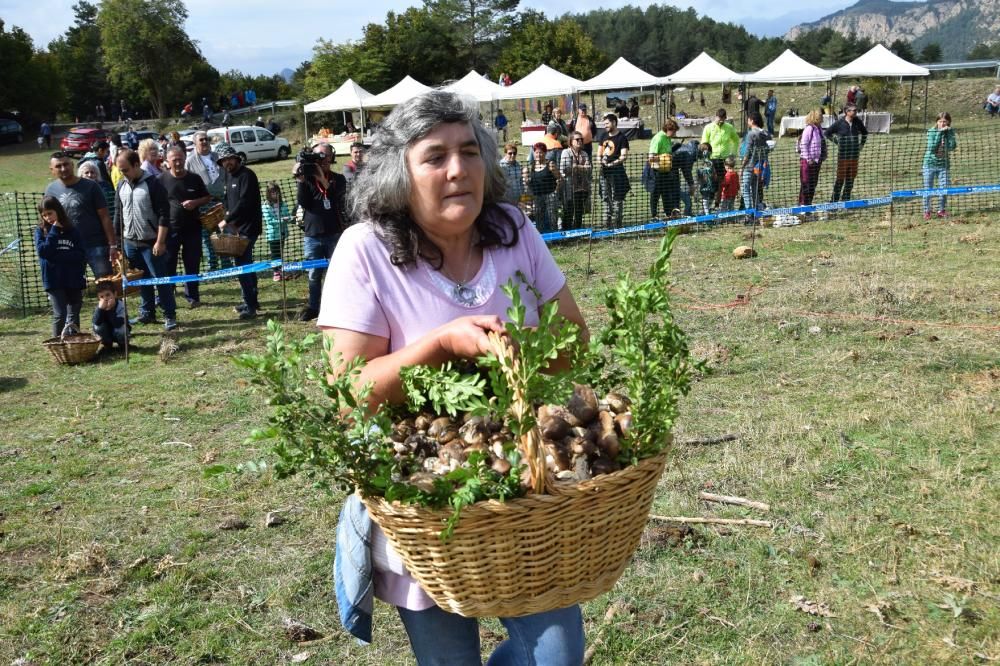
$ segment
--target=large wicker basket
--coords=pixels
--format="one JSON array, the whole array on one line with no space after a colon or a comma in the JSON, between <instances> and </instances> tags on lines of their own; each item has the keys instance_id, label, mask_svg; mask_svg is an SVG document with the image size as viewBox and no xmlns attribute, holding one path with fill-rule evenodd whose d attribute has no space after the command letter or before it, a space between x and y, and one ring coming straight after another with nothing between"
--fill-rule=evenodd
<instances>
[{"instance_id":1,"label":"large wicker basket","mask_svg":"<svg viewBox=\"0 0 1000 666\"><path fill-rule=\"evenodd\" d=\"M221 256L236 257L241 257L250 243L248 238L233 234L211 234L210 241L216 253Z\"/></svg>"},{"instance_id":2,"label":"large wicker basket","mask_svg":"<svg viewBox=\"0 0 1000 666\"><path fill-rule=\"evenodd\" d=\"M94 288L98 288L104 285L110 286L118 298L122 298L122 276L120 272L113 275L93 279ZM130 282L138 280L144 277L145 272L139 269L128 269L125 275L126 279ZM139 293L141 287L128 286L125 290L125 294L132 295Z\"/></svg>"},{"instance_id":3,"label":"large wicker basket","mask_svg":"<svg viewBox=\"0 0 1000 666\"><path fill-rule=\"evenodd\" d=\"M439 607L469 617L514 617L551 610L593 599L614 586L637 547L668 455L666 450L623 470L581 482L559 482L546 473L539 432L533 431L521 444L535 485L544 491L506 502L486 501L464 508L453 534L446 542L439 535L451 511L387 502L381 497L362 498L371 515L405 563L407 569Z\"/></svg>"},{"instance_id":4,"label":"large wicker basket","mask_svg":"<svg viewBox=\"0 0 1000 666\"><path fill-rule=\"evenodd\" d=\"M95 335L87 334L78 334L51 338L44 341L43 345L58 363L65 364L74 364L90 362L96 355L102 340Z\"/></svg>"},{"instance_id":5,"label":"large wicker basket","mask_svg":"<svg viewBox=\"0 0 1000 666\"><path fill-rule=\"evenodd\" d=\"M221 203L210 207L200 214L200 221L204 229L210 232L218 231L218 224L225 218L225 208Z\"/></svg>"}]
</instances>

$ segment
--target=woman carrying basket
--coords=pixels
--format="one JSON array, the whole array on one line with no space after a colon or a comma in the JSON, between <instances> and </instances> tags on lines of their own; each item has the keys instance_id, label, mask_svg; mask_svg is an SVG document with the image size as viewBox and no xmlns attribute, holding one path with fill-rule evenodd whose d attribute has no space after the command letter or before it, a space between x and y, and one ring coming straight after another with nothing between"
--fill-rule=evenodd
<instances>
[{"instance_id":1,"label":"woman carrying basket","mask_svg":"<svg viewBox=\"0 0 1000 666\"><path fill-rule=\"evenodd\" d=\"M500 288L520 272L537 293L522 285L521 295L529 311L526 319L537 323L539 307L555 299L562 315L586 330L582 316L562 274L535 229L518 209L504 202L505 180L497 166L497 144L480 125L476 106L451 93L432 91L398 106L379 128L367 166L350 193L354 217L362 222L344 231L325 281L318 323L333 339L333 349L347 360L366 358L358 383L372 382L371 404L405 401L398 374L402 367L418 364L437 365L453 359L474 359L488 352L488 333L504 331L502 318L511 303ZM370 607L349 593L364 588L365 567L354 564L369 561L375 596L397 607L419 664L481 664L478 621L441 610L410 576L378 527L368 521L356 496L349 499L338 526L336 579L342 619L354 635L370 641ZM580 606L576 606L515 618L500 618L510 635L490 657L488 664L581 664L584 640ZM360 525L370 525L370 533L351 540L349 533ZM367 541L371 549L356 550Z\"/></svg>"}]
</instances>

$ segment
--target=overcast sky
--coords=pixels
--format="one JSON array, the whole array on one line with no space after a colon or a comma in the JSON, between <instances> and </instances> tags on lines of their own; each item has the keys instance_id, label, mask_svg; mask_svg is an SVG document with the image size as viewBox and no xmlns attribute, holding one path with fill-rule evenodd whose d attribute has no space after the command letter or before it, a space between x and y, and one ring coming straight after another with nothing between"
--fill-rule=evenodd
<instances>
[{"instance_id":1,"label":"overcast sky","mask_svg":"<svg viewBox=\"0 0 1000 666\"><path fill-rule=\"evenodd\" d=\"M419 0L294 0L287 4L270 0L187 0L189 15L186 28L211 64L221 71L237 69L250 74L274 74L285 68L295 69L302 61L309 59L317 38L324 38L339 42L359 39L364 25L370 22L382 23L388 10L399 11L422 4ZM694 0L669 4L694 7L697 12L718 20L742 23L752 32L763 35L779 35L795 24L816 19L852 4L855 0L813 0L806 9L799 9L793 2L779 2L773 15L763 15L767 4L737 0ZM63 33L73 22L72 0L0 0L0 16L8 28L13 25L21 27L31 35L37 47L43 47ZM576 0L572 1L542 0L522 3L520 7L541 10L551 17L561 15L570 9L575 13L602 8L615 8L629 4L646 6L651 3L620 0Z\"/></svg>"}]
</instances>

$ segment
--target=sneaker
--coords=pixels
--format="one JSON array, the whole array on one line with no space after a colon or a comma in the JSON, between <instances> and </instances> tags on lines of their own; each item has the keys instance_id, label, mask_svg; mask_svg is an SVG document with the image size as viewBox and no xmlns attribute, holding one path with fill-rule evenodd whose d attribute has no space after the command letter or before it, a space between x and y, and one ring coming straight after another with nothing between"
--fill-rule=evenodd
<instances>
[{"instance_id":1,"label":"sneaker","mask_svg":"<svg viewBox=\"0 0 1000 666\"><path fill-rule=\"evenodd\" d=\"M257 310L248 308L246 308L239 313L238 318L241 320L251 320L257 318Z\"/></svg>"},{"instance_id":2,"label":"sneaker","mask_svg":"<svg viewBox=\"0 0 1000 666\"><path fill-rule=\"evenodd\" d=\"M940 218L946 218L948 215L946 211L944 210L939 210L937 213L937 217Z\"/></svg>"},{"instance_id":3,"label":"sneaker","mask_svg":"<svg viewBox=\"0 0 1000 666\"><path fill-rule=\"evenodd\" d=\"M923 215L923 219L925 220L929 220L931 219L931 215L930 212L925 212Z\"/></svg>"},{"instance_id":4,"label":"sneaker","mask_svg":"<svg viewBox=\"0 0 1000 666\"><path fill-rule=\"evenodd\" d=\"M164 328L166 331L170 331L174 330L179 326L175 318L166 317L164 323Z\"/></svg>"},{"instance_id":5,"label":"sneaker","mask_svg":"<svg viewBox=\"0 0 1000 666\"><path fill-rule=\"evenodd\" d=\"M130 325L144 324L148 324L157 323L154 315L150 313L141 313L137 316L129 321Z\"/></svg>"},{"instance_id":6,"label":"sneaker","mask_svg":"<svg viewBox=\"0 0 1000 666\"><path fill-rule=\"evenodd\" d=\"M193 301L189 301L189 307L192 309L196 309L202 306L202 304L200 300L191 300Z\"/></svg>"},{"instance_id":7,"label":"sneaker","mask_svg":"<svg viewBox=\"0 0 1000 666\"><path fill-rule=\"evenodd\" d=\"M306 322L314 320L318 318L318 312L307 306L303 306L296 315L296 319L299 321Z\"/></svg>"},{"instance_id":8,"label":"sneaker","mask_svg":"<svg viewBox=\"0 0 1000 666\"><path fill-rule=\"evenodd\" d=\"M233 307L233 310L236 314L240 314L248 310L248 305L241 303Z\"/></svg>"},{"instance_id":9,"label":"sneaker","mask_svg":"<svg viewBox=\"0 0 1000 666\"><path fill-rule=\"evenodd\" d=\"M279 282L283 279L282 276L282 272L276 269L273 273L273 278L272 278L274 282Z\"/></svg>"}]
</instances>

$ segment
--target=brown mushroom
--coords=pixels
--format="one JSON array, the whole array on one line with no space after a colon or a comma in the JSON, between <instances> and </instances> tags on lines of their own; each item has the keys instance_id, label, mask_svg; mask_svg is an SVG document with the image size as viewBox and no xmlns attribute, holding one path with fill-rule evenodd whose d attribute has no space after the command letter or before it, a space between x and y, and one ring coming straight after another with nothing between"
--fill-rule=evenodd
<instances>
[{"instance_id":1,"label":"brown mushroom","mask_svg":"<svg viewBox=\"0 0 1000 666\"><path fill-rule=\"evenodd\" d=\"M599 412L600 433L596 443L606 457L612 459L616 458L620 451L620 443L615 430L614 422L614 418L610 412Z\"/></svg>"},{"instance_id":2,"label":"brown mushroom","mask_svg":"<svg viewBox=\"0 0 1000 666\"><path fill-rule=\"evenodd\" d=\"M414 427L419 431L427 431L432 421L432 417L426 414L419 414L414 420Z\"/></svg>"},{"instance_id":3,"label":"brown mushroom","mask_svg":"<svg viewBox=\"0 0 1000 666\"><path fill-rule=\"evenodd\" d=\"M596 395L591 387L583 385L575 384L573 394L567 406L568 411L582 424L588 424L596 417L598 410L598 403Z\"/></svg>"},{"instance_id":4,"label":"brown mushroom","mask_svg":"<svg viewBox=\"0 0 1000 666\"><path fill-rule=\"evenodd\" d=\"M597 476L614 472L620 469L619 463L606 458L598 458L592 462L591 471L593 476Z\"/></svg>"},{"instance_id":5,"label":"brown mushroom","mask_svg":"<svg viewBox=\"0 0 1000 666\"><path fill-rule=\"evenodd\" d=\"M586 438L576 437L571 437L564 441L573 457L592 457L596 452L596 447L594 443Z\"/></svg>"},{"instance_id":6,"label":"brown mushroom","mask_svg":"<svg viewBox=\"0 0 1000 666\"><path fill-rule=\"evenodd\" d=\"M628 411L630 407L630 400L625 396L615 392L610 392L605 397L605 402L607 402L610 408L615 414L619 414Z\"/></svg>"},{"instance_id":7,"label":"brown mushroom","mask_svg":"<svg viewBox=\"0 0 1000 666\"><path fill-rule=\"evenodd\" d=\"M418 433L407 438L405 442L406 446L412 451L415 456L420 457L424 457L434 455L436 451L435 443L422 434Z\"/></svg>"},{"instance_id":8,"label":"brown mushroom","mask_svg":"<svg viewBox=\"0 0 1000 666\"><path fill-rule=\"evenodd\" d=\"M546 455L546 461L548 468L555 472L571 469L571 461L568 451L559 443L549 440L543 439L543 445Z\"/></svg>"},{"instance_id":9,"label":"brown mushroom","mask_svg":"<svg viewBox=\"0 0 1000 666\"><path fill-rule=\"evenodd\" d=\"M537 414L538 418L538 425L543 437L554 440L559 440L565 437L570 431L570 425L560 416L559 412L564 410L559 410L556 406L542 405L538 410Z\"/></svg>"},{"instance_id":10,"label":"brown mushroom","mask_svg":"<svg viewBox=\"0 0 1000 666\"><path fill-rule=\"evenodd\" d=\"M631 412L626 411L615 415L614 421L617 431L622 438L627 437L628 434L632 427L632 417Z\"/></svg>"},{"instance_id":11,"label":"brown mushroom","mask_svg":"<svg viewBox=\"0 0 1000 666\"><path fill-rule=\"evenodd\" d=\"M420 490L429 493L434 492L434 487L435 475L428 471L419 471L410 475L407 480L409 484L415 486Z\"/></svg>"},{"instance_id":12,"label":"brown mushroom","mask_svg":"<svg viewBox=\"0 0 1000 666\"><path fill-rule=\"evenodd\" d=\"M497 473L505 476L510 472L511 468L509 461L502 457L498 457L493 460L491 467Z\"/></svg>"},{"instance_id":13,"label":"brown mushroom","mask_svg":"<svg viewBox=\"0 0 1000 666\"><path fill-rule=\"evenodd\" d=\"M586 456L576 456L573 458L574 476L578 481L584 481L593 477L588 464L588 460Z\"/></svg>"},{"instance_id":14,"label":"brown mushroom","mask_svg":"<svg viewBox=\"0 0 1000 666\"><path fill-rule=\"evenodd\" d=\"M458 441L454 441L440 447L438 453L439 458L446 461L456 461L460 464L466 460L467 454Z\"/></svg>"},{"instance_id":15,"label":"brown mushroom","mask_svg":"<svg viewBox=\"0 0 1000 666\"><path fill-rule=\"evenodd\" d=\"M452 420L446 416L440 416L432 420L427 429L427 434L431 437L437 439L448 429L452 427Z\"/></svg>"}]
</instances>

